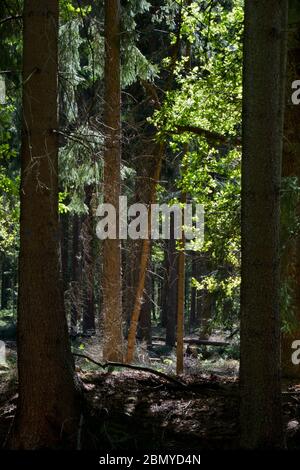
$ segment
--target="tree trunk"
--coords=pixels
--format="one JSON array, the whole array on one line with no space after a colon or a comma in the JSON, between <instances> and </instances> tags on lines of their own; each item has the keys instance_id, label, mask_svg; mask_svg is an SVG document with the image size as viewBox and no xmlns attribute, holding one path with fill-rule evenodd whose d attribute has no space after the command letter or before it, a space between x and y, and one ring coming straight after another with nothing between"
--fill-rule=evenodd
<instances>
[{"instance_id":1,"label":"tree trunk","mask_svg":"<svg viewBox=\"0 0 300 470\"><path fill-rule=\"evenodd\" d=\"M245 0L244 75L243 130L242 187L242 255L241 316L241 353L240 376L241 398L241 446L248 448L277 448L283 446L281 400L280 362L279 267L279 232L280 190L283 120L283 108L285 57L285 37L287 10L287 0Z\"/></svg>"},{"instance_id":2,"label":"tree trunk","mask_svg":"<svg viewBox=\"0 0 300 470\"><path fill-rule=\"evenodd\" d=\"M138 253L138 249L137 242L140 240L134 240L128 239L124 244L125 248L123 252L122 261L122 282L123 290L126 294L123 298L123 320L126 327L126 332L129 328L130 324L130 318L132 311L132 306L134 302L136 286L138 281L138 267L139 260Z\"/></svg>"},{"instance_id":3,"label":"tree trunk","mask_svg":"<svg viewBox=\"0 0 300 470\"><path fill-rule=\"evenodd\" d=\"M184 321L185 299L185 236L183 230L182 238L180 242L180 250L178 254L178 285L177 308L177 331L176 354L176 371L177 375L183 374L184 370L184 340L183 342L184 334ZM186 205L186 197L187 196L183 195L182 202Z\"/></svg>"},{"instance_id":4,"label":"tree trunk","mask_svg":"<svg viewBox=\"0 0 300 470\"><path fill-rule=\"evenodd\" d=\"M138 335L139 339L146 342L148 347L151 346L152 342L151 318L152 306L151 298L152 292L152 277L148 271L146 278L145 286L146 294L144 297L143 303L141 307L141 311L139 324Z\"/></svg>"},{"instance_id":5,"label":"tree trunk","mask_svg":"<svg viewBox=\"0 0 300 470\"><path fill-rule=\"evenodd\" d=\"M70 324L70 335L75 338L78 333L78 323L80 319L81 315L81 305L82 301L81 296L81 262L82 250L80 237L81 227L81 217L75 213L73 217L72 244L72 269L71 294L71 301Z\"/></svg>"},{"instance_id":6,"label":"tree trunk","mask_svg":"<svg viewBox=\"0 0 300 470\"><path fill-rule=\"evenodd\" d=\"M105 99L104 118L105 132L104 171L104 202L113 205L116 210L118 221L119 210L121 155L121 121L120 117L121 109L120 64L120 0L105 0ZM117 239L105 239L103 243L103 280L102 284L103 290L103 356L105 360L119 362L123 360L123 337L122 304L121 257L121 244L118 234L118 223L116 229Z\"/></svg>"},{"instance_id":7,"label":"tree trunk","mask_svg":"<svg viewBox=\"0 0 300 470\"><path fill-rule=\"evenodd\" d=\"M16 417L8 445L15 449L27 449L72 447L76 436L77 418L74 366L69 343L67 325L64 311L59 261L58 180L58 151L57 134L52 131L57 129L57 51L58 25L58 1L52 0L25 0L23 19L24 24L23 73L23 124L21 158L21 203L18 316L18 361L19 395Z\"/></svg>"},{"instance_id":8,"label":"tree trunk","mask_svg":"<svg viewBox=\"0 0 300 470\"><path fill-rule=\"evenodd\" d=\"M166 290L166 345L172 348L175 346L176 334L177 313L178 291L178 254L176 250L176 241L174 237L174 215L175 214L171 213L170 220L170 240L168 240L168 276Z\"/></svg>"},{"instance_id":9,"label":"tree trunk","mask_svg":"<svg viewBox=\"0 0 300 470\"><path fill-rule=\"evenodd\" d=\"M70 219L68 214L62 214L60 217L61 242L60 240L61 247L60 251L61 255L61 266L63 282L63 290L64 294L67 291L69 283L69 255L69 221Z\"/></svg>"},{"instance_id":10,"label":"tree trunk","mask_svg":"<svg viewBox=\"0 0 300 470\"><path fill-rule=\"evenodd\" d=\"M162 284L161 291L161 300L160 302L161 308L160 325L164 328L166 328L167 322L168 297L169 270L169 240L165 240L163 245L164 249L164 258L162 274L163 274Z\"/></svg>"},{"instance_id":11,"label":"tree trunk","mask_svg":"<svg viewBox=\"0 0 300 470\"><path fill-rule=\"evenodd\" d=\"M95 333L95 310L94 287L94 274L95 270L94 253L94 241L93 218L92 204L93 186L89 186L85 188L86 196L86 200L85 202L88 208L88 213L85 217L83 224L83 268L85 280L85 291L83 311L83 320L82 324L83 334L90 336Z\"/></svg>"},{"instance_id":12,"label":"tree trunk","mask_svg":"<svg viewBox=\"0 0 300 470\"><path fill-rule=\"evenodd\" d=\"M189 331L192 332L195 327L196 323L197 311L197 305L196 301L197 295L197 291L196 287L192 285L192 278L197 279L197 255L194 251L191 254L192 259L191 260L191 276L190 281L191 285L190 292L191 299L190 304L190 310L189 327Z\"/></svg>"},{"instance_id":13,"label":"tree trunk","mask_svg":"<svg viewBox=\"0 0 300 470\"><path fill-rule=\"evenodd\" d=\"M201 314L199 324L199 338L202 339L208 339L210 335L210 324L212 319L213 313L214 298L214 294L206 290L202 292L202 297Z\"/></svg>"}]
</instances>

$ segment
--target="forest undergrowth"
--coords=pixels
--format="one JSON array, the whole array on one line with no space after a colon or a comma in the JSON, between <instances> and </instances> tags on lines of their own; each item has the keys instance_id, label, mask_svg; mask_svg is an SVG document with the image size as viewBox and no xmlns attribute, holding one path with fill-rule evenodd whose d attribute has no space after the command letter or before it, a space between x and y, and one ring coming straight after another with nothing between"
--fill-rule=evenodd
<instances>
[{"instance_id":1,"label":"forest undergrowth","mask_svg":"<svg viewBox=\"0 0 300 470\"><path fill-rule=\"evenodd\" d=\"M177 384L142 370L135 371L120 367L110 367L105 371L85 358L76 357L76 371L82 383L84 402L83 412L78 429L77 444L78 449L95 450L102 448L113 451L124 450L160 450L168 452L175 451L233 449L238 447L239 426L238 421L238 360L230 358L219 358L208 350L204 358L185 357L185 374L180 377ZM16 344L11 340L7 345L7 366L1 366L0 375L0 441L2 446L13 421L17 402ZM283 413L287 448L292 449L299 449L300 425L300 384L288 385L283 384ZM149 353L143 344L139 345L137 356L141 368L148 367L174 377L174 352L163 349L163 353L160 357L155 351L161 352L162 346L157 342ZM97 361L99 342L93 337L81 342L78 338L75 350Z\"/></svg>"}]
</instances>

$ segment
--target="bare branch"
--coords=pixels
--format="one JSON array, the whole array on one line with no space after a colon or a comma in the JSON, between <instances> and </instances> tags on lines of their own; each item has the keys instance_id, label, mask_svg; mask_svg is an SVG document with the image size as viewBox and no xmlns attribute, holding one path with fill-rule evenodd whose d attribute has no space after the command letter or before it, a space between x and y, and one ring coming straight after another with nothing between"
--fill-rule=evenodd
<instances>
[{"instance_id":1,"label":"bare branch","mask_svg":"<svg viewBox=\"0 0 300 470\"><path fill-rule=\"evenodd\" d=\"M107 369L109 367L120 367L134 370L147 372L160 377L166 380L182 387L186 388L187 386L186 384L162 372L154 370L154 369L147 367L130 364L115 362L109 362L101 363L88 356L84 354L77 353L73 353L73 356L84 358L97 365L103 369Z\"/></svg>"}]
</instances>

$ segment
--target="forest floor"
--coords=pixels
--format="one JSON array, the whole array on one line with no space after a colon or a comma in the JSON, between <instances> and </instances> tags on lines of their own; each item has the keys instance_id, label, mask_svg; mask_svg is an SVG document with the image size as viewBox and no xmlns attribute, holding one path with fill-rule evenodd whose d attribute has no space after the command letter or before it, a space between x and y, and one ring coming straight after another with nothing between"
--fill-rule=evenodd
<instances>
[{"instance_id":1,"label":"forest floor","mask_svg":"<svg viewBox=\"0 0 300 470\"><path fill-rule=\"evenodd\" d=\"M236 449L238 445L238 384L236 364L231 361L213 361L208 368L208 360L205 369L197 372L192 359L186 362L188 373L179 378L182 383L174 383L145 371L136 371L119 368L104 371L80 357L76 362L77 372L83 384L86 401L84 417L81 430L80 448L94 450L102 449L111 450L141 450L183 451L221 449ZM8 344L8 367L0 367L0 446L4 441L13 419L17 402L16 354L14 341ZM288 448L293 449L300 448L300 385L288 385L283 389L283 414ZM171 367L168 362L165 367Z\"/></svg>"}]
</instances>

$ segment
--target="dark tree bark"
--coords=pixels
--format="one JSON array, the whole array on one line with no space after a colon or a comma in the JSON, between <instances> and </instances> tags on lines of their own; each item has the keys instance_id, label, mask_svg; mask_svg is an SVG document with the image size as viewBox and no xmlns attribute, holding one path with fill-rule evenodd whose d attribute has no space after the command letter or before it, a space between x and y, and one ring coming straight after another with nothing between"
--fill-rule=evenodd
<instances>
[{"instance_id":1,"label":"dark tree bark","mask_svg":"<svg viewBox=\"0 0 300 470\"><path fill-rule=\"evenodd\" d=\"M82 293L81 288L81 267L82 247L80 235L81 229L81 217L75 213L73 217L72 236L72 256L71 260L72 264L71 283L70 290L71 309L70 316L70 334L72 337L76 337L78 333L78 324L80 320L81 314L81 305L82 301L81 296Z\"/></svg>"},{"instance_id":2,"label":"dark tree bark","mask_svg":"<svg viewBox=\"0 0 300 470\"><path fill-rule=\"evenodd\" d=\"M166 302L166 345L173 348L175 346L176 336L177 305L178 295L178 254L176 250L176 241L174 237L174 215L175 214L171 213L170 222L170 240L168 240L168 276L166 292L167 299Z\"/></svg>"},{"instance_id":3,"label":"dark tree bark","mask_svg":"<svg viewBox=\"0 0 300 470\"><path fill-rule=\"evenodd\" d=\"M207 339L210 335L210 324L213 316L214 298L214 294L205 290L206 291L202 291L201 312L201 314L199 320L199 338L202 339Z\"/></svg>"},{"instance_id":4,"label":"dark tree bark","mask_svg":"<svg viewBox=\"0 0 300 470\"><path fill-rule=\"evenodd\" d=\"M280 355L279 275L279 224L280 202L281 158L282 153L285 37L287 10L287 0L245 0L244 75L243 130L242 187L242 274L241 297L241 353L240 376L241 398L241 446L248 448L277 448L283 446L283 436L281 408Z\"/></svg>"},{"instance_id":5,"label":"dark tree bark","mask_svg":"<svg viewBox=\"0 0 300 470\"><path fill-rule=\"evenodd\" d=\"M177 310L177 318L176 351L176 371L177 375L183 374L184 370L184 340L183 342L184 334L184 321L185 299L185 250L184 252L185 240L183 235L181 245L182 245L178 255L178 287Z\"/></svg>"},{"instance_id":6,"label":"dark tree bark","mask_svg":"<svg viewBox=\"0 0 300 470\"><path fill-rule=\"evenodd\" d=\"M190 333L194 329L196 324L197 310L197 301L196 303L197 295L197 290L195 286L191 285L190 292L190 310L189 327ZM191 260L191 274L190 283L192 283L192 278L197 279L197 255L194 251L191 254L192 259Z\"/></svg>"},{"instance_id":7,"label":"dark tree bark","mask_svg":"<svg viewBox=\"0 0 300 470\"><path fill-rule=\"evenodd\" d=\"M121 158L121 116L120 55L120 0L105 0L105 97L104 122L106 135L105 140L104 163L104 201L113 205L116 209L118 221L119 207ZM124 347L123 343L122 306L121 251L121 244L118 234L118 223L117 226L117 239L106 239L103 243L103 324L104 338L103 355L105 360L119 362L123 360Z\"/></svg>"},{"instance_id":8,"label":"dark tree bark","mask_svg":"<svg viewBox=\"0 0 300 470\"><path fill-rule=\"evenodd\" d=\"M68 214L61 214L60 217L61 241L61 266L63 282L63 289L64 293L67 291L69 283L70 278L69 263L70 259L69 246L70 245L69 241L69 221L70 219Z\"/></svg>"},{"instance_id":9,"label":"dark tree bark","mask_svg":"<svg viewBox=\"0 0 300 470\"><path fill-rule=\"evenodd\" d=\"M148 272L146 277L145 288L146 294L144 294L143 305L142 303L139 322L138 337L141 340L146 342L147 346L151 346L152 342L152 328L151 330L152 325L151 318L152 306L151 297L153 293L152 288L152 275Z\"/></svg>"},{"instance_id":10,"label":"dark tree bark","mask_svg":"<svg viewBox=\"0 0 300 470\"><path fill-rule=\"evenodd\" d=\"M76 436L77 416L74 366L68 339L68 332L63 303L59 261L58 182L58 169L57 160L58 152L57 133L53 132L57 127L57 50L58 28L58 1L52 0L25 0L23 19L24 24L23 75L23 125L21 157L21 204L18 317L18 362L19 394L17 412L9 444L10 448L25 449L71 447Z\"/></svg>"},{"instance_id":11,"label":"dark tree bark","mask_svg":"<svg viewBox=\"0 0 300 470\"><path fill-rule=\"evenodd\" d=\"M164 252L163 273L163 277L161 289L161 302L160 300L161 310L160 323L163 328L166 328L167 322L168 295L168 291L169 269L169 242L168 240L164 242Z\"/></svg>"},{"instance_id":12,"label":"dark tree bark","mask_svg":"<svg viewBox=\"0 0 300 470\"><path fill-rule=\"evenodd\" d=\"M132 305L134 301L135 292L135 288L137 283L138 275L137 268L138 270L138 264L137 253L138 255L137 244L138 240L134 240L128 239L124 244L124 249L122 253L122 271L123 275L122 277L123 299L122 308L123 306L123 320L126 327L126 331L128 330L130 323L130 317L132 309Z\"/></svg>"},{"instance_id":13,"label":"dark tree bark","mask_svg":"<svg viewBox=\"0 0 300 470\"><path fill-rule=\"evenodd\" d=\"M83 222L83 231L82 235L83 239L83 268L85 280L85 289L83 313L83 319L82 326L84 335L91 335L95 333L95 309L94 286L95 263L94 258L94 236L92 203L93 191L93 186L88 186L85 191L86 193L86 200L85 202L88 208L88 212Z\"/></svg>"}]
</instances>

